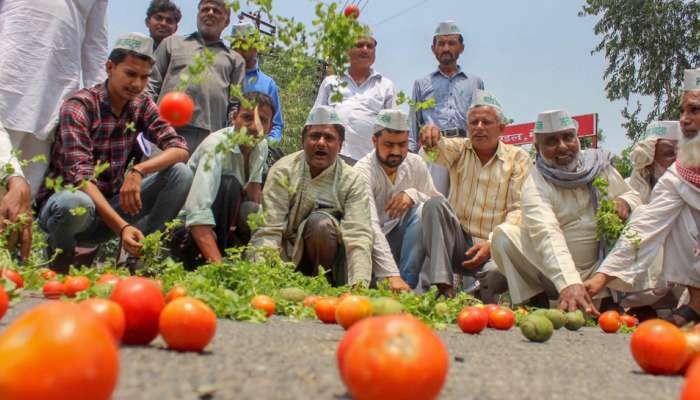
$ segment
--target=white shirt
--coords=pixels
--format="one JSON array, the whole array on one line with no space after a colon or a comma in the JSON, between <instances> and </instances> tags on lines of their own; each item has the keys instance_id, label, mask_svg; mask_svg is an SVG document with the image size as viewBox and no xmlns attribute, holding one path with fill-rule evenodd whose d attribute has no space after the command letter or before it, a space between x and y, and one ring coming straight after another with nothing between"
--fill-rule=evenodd
<instances>
[{"instance_id":1,"label":"white shirt","mask_svg":"<svg viewBox=\"0 0 700 400\"><path fill-rule=\"evenodd\" d=\"M376 152L372 151L357 162L354 167L367 181L369 188L369 203L373 232L375 236L373 254L373 272L377 278L400 275L385 234L387 234L399 224L400 219L392 219L385 211L386 206L395 195L404 192L413 200L415 206L419 206L433 197L442 196L435 188L426 164L420 156L410 153L398 169L393 184L386 174L376 156Z\"/></svg>"},{"instance_id":2,"label":"white shirt","mask_svg":"<svg viewBox=\"0 0 700 400\"><path fill-rule=\"evenodd\" d=\"M345 141L340 153L357 161L372 151L373 147L371 137L374 133L375 120L378 112L384 109L396 108L396 92L393 82L372 69L369 78L359 86L347 72L340 78L336 75L326 77L320 86L317 98L314 106L325 105L333 106L346 125ZM338 92L342 95L342 102L333 101L332 96Z\"/></svg>"},{"instance_id":3,"label":"white shirt","mask_svg":"<svg viewBox=\"0 0 700 400\"><path fill-rule=\"evenodd\" d=\"M700 189L681 178L673 164L659 180L653 190L650 203L639 207L630 217L628 225L629 230L638 234L641 240L638 250L623 234L598 271L617 278L609 284L611 288L624 291L646 289L639 285L644 283L645 273L653 265L659 251L663 248L663 274L666 281L700 288L700 258L695 254L700 242Z\"/></svg>"},{"instance_id":4,"label":"white shirt","mask_svg":"<svg viewBox=\"0 0 700 400\"><path fill-rule=\"evenodd\" d=\"M81 76L83 87L89 87L106 79L105 64L107 58L108 38L105 16L107 7L107 0L1 0L0 5L0 76L0 117L6 128L35 134L40 139L46 139L57 124L60 105L67 96L81 88Z\"/></svg>"}]
</instances>

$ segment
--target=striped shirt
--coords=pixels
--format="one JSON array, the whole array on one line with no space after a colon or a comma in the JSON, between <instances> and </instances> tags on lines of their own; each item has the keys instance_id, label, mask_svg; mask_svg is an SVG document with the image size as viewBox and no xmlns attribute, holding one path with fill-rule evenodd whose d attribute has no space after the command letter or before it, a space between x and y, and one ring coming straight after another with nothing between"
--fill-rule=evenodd
<instances>
[{"instance_id":1,"label":"striped shirt","mask_svg":"<svg viewBox=\"0 0 700 400\"><path fill-rule=\"evenodd\" d=\"M478 239L488 239L494 228L504 222L519 224L521 220L521 208L520 204L522 187L532 163L527 152L517 147L499 142L495 156L483 166L469 139L459 138L441 138L437 148L438 155L436 163L448 169L450 177L451 187L448 200L457 215L465 232Z\"/></svg>"}]
</instances>

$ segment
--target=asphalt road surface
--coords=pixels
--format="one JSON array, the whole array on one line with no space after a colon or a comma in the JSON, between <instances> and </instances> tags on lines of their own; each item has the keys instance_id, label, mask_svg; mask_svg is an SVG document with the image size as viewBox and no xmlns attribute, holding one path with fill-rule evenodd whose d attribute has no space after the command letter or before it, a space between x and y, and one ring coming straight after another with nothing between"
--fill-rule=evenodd
<instances>
[{"instance_id":1,"label":"asphalt road surface","mask_svg":"<svg viewBox=\"0 0 700 400\"><path fill-rule=\"evenodd\" d=\"M147 347L122 347L120 351L121 372L114 399L319 399L342 400L349 397L338 375L335 360L336 347L344 332L339 325L325 325L317 321L294 321L280 317L272 317L267 323L259 324L220 320L216 336L203 354L179 353L166 350L160 337ZM682 377L660 377L643 374L632 358L629 349L629 334L605 334L596 328L585 328L577 332L557 330L549 342L542 344L527 342L516 328L506 332L490 330L474 336L461 333L456 326L438 333L447 346L450 357L449 374L440 399L480 400L537 399L620 399L669 400L678 398L683 381ZM28 298L12 308L0 324L0 331L22 312L37 304L38 300Z\"/></svg>"}]
</instances>

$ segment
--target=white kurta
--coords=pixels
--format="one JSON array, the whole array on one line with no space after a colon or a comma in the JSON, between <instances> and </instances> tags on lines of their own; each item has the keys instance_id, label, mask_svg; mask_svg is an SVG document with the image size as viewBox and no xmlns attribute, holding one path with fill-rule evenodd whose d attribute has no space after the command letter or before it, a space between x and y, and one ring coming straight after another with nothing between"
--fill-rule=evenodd
<instances>
[{"instance_id":1,"label":"white kurta","mask_svg":"<svg viewBox=\"0 0 700 400\"><path fill-rule=\"evenodd\" d=\"M379 278L399 275L399 270L392 255L391 249L385 236L400 223L400 219L392 218L386 213L385 208L393 197L404 191L413 201L417 207L431 198L437 196L441 196L433 184L429 171L421 157L410 152L399 167L394 182L389 179L376 157L376 152L372 151L356 163L354 167L366 179L369 186L369 198L371 219L374 236L374 246L372 255L374 275Z\"/></svg>"},{"instance_id":2,"label":"white kurta","mask_svg":"<svg viewBox=\"0 0 700 400\"><path fill-rule=\"evenodd\" d=\"M543 278L552 282L558 292L573 284L579 284L592 273L599 260L599 241L596 237L596 224L591 195L587 186L570 189L558 187L546 180L538 170L533 168L523 186L521 202L523 221L522 225L507 223L499 225L494 231L492 238L492 254L500 270L507 278L511 297L514 303L521 303L543 291ZM622 198L634 209L640 204L639 196L623 179L613 166L609 166L598 175L609 182L608 192L611 199Z\"/></svg>"},{"instance_id":3,"label":"white kurta","mask_svg":"<svg viewBox=\"0 0 700 400\"><path fill-rule=\"evenodd\" d=\"M642 240L638 250L628 239L621 239L597 271L616 278L608 286L616 290L627 291L639 289L643 283L649 270L653 265L659 251L663 249L663 276L666 281L692 287L700 287L700 257L696 254L700 241L700 189L681 178L674 165L658 181L652 193L652 199L649 204L639 207L630 218L629 229L638 233Z\"/></svg>"},{"instance_id":4,"label":"white kurta","mask_svg":"<svg viewBox=\"0 0 700 400\"><path fill-rule=\"evenodd\" d=\"M81 88L81 78L84 87L90 87L106 79L105 64L107 57L108 40L106 21L107 0L1 0L0 5L0 51L2 58L0 66L0 118L8 130L31 133L40 139L45 140L57 124L60 105L69 94Z\"/></svg>"}]
</instances>

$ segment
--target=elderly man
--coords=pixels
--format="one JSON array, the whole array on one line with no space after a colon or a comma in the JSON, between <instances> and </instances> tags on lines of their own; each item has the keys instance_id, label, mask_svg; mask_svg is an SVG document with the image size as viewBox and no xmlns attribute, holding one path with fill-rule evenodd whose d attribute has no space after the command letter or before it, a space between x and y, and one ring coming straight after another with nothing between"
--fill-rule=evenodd
<instances>
[{"instance_id":1,"label":"elderly man","mask_svg":"<svg viewBox=\"0 0 700 400\"><path fill-rule=\"evenodd\" d=\"M254 247L271 247L279 250L284 259L294 262L299 270L306 275L318 275L318 265L323 266L328 273L327 277L333 285L367 285L371 277L371 257L373 237L371 228L367 184L362 176L337 157L345 138L345 128L337 112L328 106L317 106L312 109L302 132L303 150L284 157L271 168L263 192L263 208L266 213L265 224L255 231L251 241Z\"/></svg>"},{"instance_id":2,"label":"elderly man","mask_svg":"<svg viewBox=\"0 0 700 400\"><path fill-rule=\"evenodd\" d=\"M250 238L250 230L248 226L248 216L258 211L261 200L263 168L268 154L268 146L265 137L269 132L275 110L272 99L263 93L251 92L243 95L249 106L240 108L232 117L233 128L225 128L212 134L202 142L190 159L188 165L195 176L181 215L186 225L177 230L175 236L176 255L182 260L186 267L192 269L206 262L220 262L226 248L247 244ZM243 133L243 129L250 140L246 143L234 135Z\"/></svg>"},{"instance_id":3,"label":"elderly man","mask_svg":"<svg viewBox=\"0 0 700 400\"><path fill-rule=\"evenodd\" d=\"M333 75L326 77L320 86L315 105L329 105L334 107L347 126L346 141L340 153L344 160L352 164L372 151L372 139L375 119L379 111L396 107L396 92L393 82L372 68L375 61L377 41L372 37L363 37L358 40L355 47L349 51L350 66L343 76ZM334 98L338 93L342 96L341 100Z\"/></svg>"},{"instance_id":4,"label":"elderly man","mask_svg":"<svg viewBox=\"0 0 700 400\"><path fill-rule=\"evenodd\" d=\"M49 157L54 133L59 119L59 111L62 101L82 87L90 87L101 82L106 78L104 66L107 59L108 41L106 18L108 0L57 1L53 0L2 0L0 4L0 51L2 58L0 65L0 119L8 133L13 148L21 153L21 160L30 160L37 156ZM42 183L48 163L36 162L25 165L23 173L30 183L33 197Z\"/></svg>"},{"instance_id":5,"label":"elderly man","mask_svg":"<svg viewBox=\"0 0 700 400\"><path fill-rule=\"evenodd\" d=\"M623 236L592 278L584 283L591 295L598 293L606 287L624 291L632 291L645 288L640 286L649 268L653 266L659 251L663 250L662 274L666 282L687 287L690 297L689 303L673 312L675 321L679 326L691 321L700 322L700 133L700 69L684 71L684 92L681 99L681 112L680 123L682 132L677 160L659 180L654 188L650 203L635 210L629 221L628 230L636 235L635 240Z\"/></svg>"},{"instance_id":6,"label":"elderly man","mask_svg":"<svg viewBox=\"0 0 700 400\"><path fill-rule=\"evenodd\" d=\"M165 223L175 218L183 204L192 180L192 174L184 163L188 157L185 141L169 124L160 118L156 104L144 93L154 60L152 39L137 32L119 36L106 65L108 80L91 88L80 90L67 99L61 108L59 127L47 176L54 184L45 183L40 189L36 200L39 213L39 226L48 234L49 248L63 251L51 267L65 274L72 262L76 244L98 244L106 241L116 234L131 255L139 256L144 235L163 228ZM146 161L131 166L125 161L137 146L136 137L142 131L147 139L158 145L162 152ZM60 190L55 183L72 184L77 190Z\"/></svg>"},{"instance_id":7,"label":"elderly man","mask_svg":"<svg viewBox=\"0 0 700 400\"><path fill-rule=\"evenodd\" d=\"M633 166L633 171L627 182L639 193L643 204L647 204L651 197L652 190L658 180L676 160L677 146L680 135L680 125L678 121L656 121L649 124L645 133L645 138L634 146L630 155Z\"/></svg>"},{"instance_id":8,"label":"elderly man","mask_svg":"<svg viewBox=\"0 0 700 400\"><path fill-rule=\"evenodd\" d=\"M181 74L194 60L194 56L200 54L206 49L214 54L214 64L205 80L200 84L188 86L185 91L194 101L196 105L192 119L188 125L177 128L177 132L186 139L189 150L193 152L208 135L225 127L228 121L228 111L238 104L238 100L230 95L230 87L241 83L245 72L245 62L240 55L230 50L222 40L221 35L230 22L230 11L224 0L200 0L198 5L197 24L198 31L185 37L173 35L165 39L155 52L156 62L149 85L148 93L159 100L167 93L176 90L181 81Z\"/></svg>"},{"instance_id":9,"label":"elderly man","mask_svg":"<svg viewBox=\"0 0 700 400\"><path fill-rule=\"evenodd\" d=\"M506 221L517 224L521 221L520 198L522 186L531 164L529 154L520 148L502 143L499 139L505 128L501 105L492 94L477 90L468 113L467 126L470 133L470 138L444 138L439 129L434 125L428 125L421 131L421 141L426 148L437 152L436 163L447 169L453 186L448 199L449 205L441 198L432 198L423 207L423 226L425 237L432 239L426 244L426 253L435 267L430 271L439 275L431 277L430 281L446 280L445 285L452 286L452 277L444 277L450 269L459 274L474 275L479 274L482 286L482 296L498 290L496 286L504 286L505 282L492 282L491 278L498 279L495 265L489 261L491 254L490 234L496 226Z\"/></svg>"},{"instance_id":10,"label":"elderly man","mask_svg":"<svg viewBox=\"0 0 700 400\"><path fill-rule=\"evenodd\" d=\"M591 275L603 256L606 244L596 238L596 224L595 213L601 198L592 184L597 177L608 181L608 197L615 202L617 214L624 220L628 217L630 210L640 204L639 196L623 179L612 164L612 156L608 151L596 149L581 150L575 122L566 111L555 110L538 114L535 128L536 166L527 178L523 187L521 204L523 220L521 224L505 223L498 226L493 233L492 242L496 264L507 279L510 295L514 304L520 304L532 299L539 306L549 307L549 297L559 297L559 308L570 312L582 307L588 313L596 314L597 310L581 282Z\"/></svg>"},{"instance_id":11,"label":"elderly man","mask_svg":"<svg viewBox=\"0 0 700 400\"><path fill-rule=\"evenodd\" d=\"M31 190L28 182L24 177L21 164L12 151L13 149L6 130L0 122L0 232L4 231L9 223L19 223L23 217L25 223L18 232L14 232L10 237L10 247L12 251L18 242L20 246L20 255L22 259L27 259L31 253L32 236L31 223L32 219L31 200Z\"/></svg>"},{"instance_id":12,"label":"elderly man","mask_svg":"<svg viewBox=\"0 0 700 400\"><path fill-rule=\"evenodd\" d=\"M442 197L435 189L425 163L420 156L408 152L408 126L407 115L399 110L380 110L375 123L375 133L372 139L375 150L358 161L355 167L367 180L369 187L369 199L375 242L373 253L373 267L375 277L380 278L388 277L393 288L400 289L407 288L406 283L412 288L416 288L425 256L425 252L422 245L421 207L424 202L435 196Z\"/></svg>"},{"instance_id":13,"label":"elderly man","mask_svg":"<svg viewBox=\"0 0 700 400\"><path fill-rule=\"evenodd\" d=\"M243 90L245 93L254 92L264 93L272 99L275 110L274 117L272 121L272 129L267 136L270 140L278 142L282 140L282 134L284 127L280 97L278 88L276 82L269 76L260 70L257 57L258 51L252 44L255 37L257 28L252 23L247 21L234 25L232 33L234 37L232 45L234 51L241 55L245 61L246 72L243 82Z\"/></svg>"},{"instance_id":14,"label":"elderly man","mask_svg":"<svg viewBox=\"0 0 700 400\"><path fill-rule=\"evenodd\" d=\"M425 125L436 125L444 137L467 137L467 113L475 90L484 90L484 84L482 79L475 75L465 73L457 63L458 59L464 50L464 38L458 26L452 21L445 21L440 23L435 31L431 48L439 64L437 70L418 80L414 84L412 98L414 102L424 102L430 99L434 99L436 103L435 107L413 112L410 116L411 126L410 151L417 152L419 148L418 140L420 128ZM448 173L443 167L430 163L430 169L437 188L446 197L449 192L449 183Z\"/></svg>"},{"instance_id":15,"label":"elderly man","mask_svg":"<svg viewBox=\"0 0 700 400\"><path fill-rule=\"evenodd\" d=\"M154 42L154 51L164 39L172 35L177 31L179 23L182 17L179 7L170 0L152 0L148 8L145 23L150 35Z\"/></svg>"}]
</instances>

